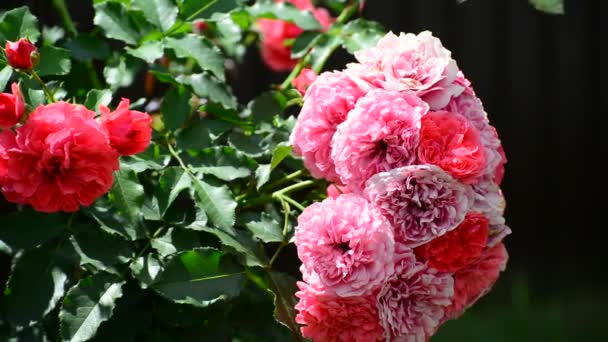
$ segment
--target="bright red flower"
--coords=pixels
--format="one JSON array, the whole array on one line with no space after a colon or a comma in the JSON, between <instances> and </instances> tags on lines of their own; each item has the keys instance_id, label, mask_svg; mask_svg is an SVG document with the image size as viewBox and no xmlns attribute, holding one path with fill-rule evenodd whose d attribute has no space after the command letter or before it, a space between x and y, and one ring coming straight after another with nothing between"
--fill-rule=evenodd
<instances>
[{"instance_id":1,"label":"bright red flower","mask_svg":"<svg viewBox=\"0 0 608 342\"><path fill-rule=\"evenodd\" d=\"M0 128L8 128L12 127L17 124L20 120L25 110L25 106L22 95L17 84L13 83L11 87L12 91L12 94L4 93L0 93Z\"/></svg>"},{"instance_id":2,"label":"bright red flower","mask_svg":"<svg viewBox=\"0 0 608 342\"><path fill-rule=\"evenodd\" d=\"M430 267L442 272L455 272L467 266L472 262L480 257L488 239L489 225L489 220L484 216L478 213L470 213L465 216L464 221L455 229L433 240L428 243L415 248L415 253L418 258L427 261Z\"/></svg>"},{"instance_id":3,"label":"bright red flower","mask_svg":"<svg viewBox=\"0 0 608 342\"><path fill-rule=\"evenodd\" d=\"M313 82L317 77L317 74L312 70L308 68L304 68L306 69L301 70L300 74L293 80L293 84L296 89L303 95L305 94L307 89Z\"/></svg>"},{"instance_id":4,"label":"bright red flower","mask_svg":"<svg viewBox=\"0 0 608 342\"><path fill-rule=\"evenodd\" d=\"M148 113L131 110L129 108L130 103L128 99L122 99L116 110L112 113L106 106L99 106L102 113L101 119L101 123L106 130L108 134L111 146L115 149L122 155L131 155L143 152L148 146L150 142L152 132L151 125L152 119Z\"/></svg>"},{"instance_id":5,"label":"bright red flower","mask_svg":"<svg viewBox=\"0 0 608 342\"><path fill-rule=\"evenodd\" d=\"M27 38L22 38L15 42L7 41L5 45L5 54L8 62L11 67L18 69L30 70L36 65L39 59L36 46L30 42Z\"/></svg>"},{"instance_id":6,"label":"bright red flower","mask_svg":"<svg viewBox=\"0 0 608 342\"><path fill-rule=\"evenodd\" d=\"M0 157L6 161L6 173L2 180L2 191L6 199L14 203L29 204L37 211L50 213L59 211L72 212L79 210L81 205L88 206L109 190L113 182L113 171L119 169L118 154L109 144L108 137L99 123L94 119L95 113L80 105L75 105L65 102L60 102L44 106L39 106L30 116L27 122L16 130L16 136L4 132L0 144Z\"/></svg>"}]
</instances>

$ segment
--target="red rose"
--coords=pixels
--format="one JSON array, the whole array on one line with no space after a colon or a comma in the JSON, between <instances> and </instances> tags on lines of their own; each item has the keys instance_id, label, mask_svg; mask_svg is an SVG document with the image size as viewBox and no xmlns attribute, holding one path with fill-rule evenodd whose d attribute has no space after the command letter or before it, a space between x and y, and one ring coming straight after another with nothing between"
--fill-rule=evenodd
<instances>
[{"instance_id":1,"label":"red rose","mask_svg":"<svg viewBox=\"0 0 608 342\"><path fill-rule=\"evenodd\" d=\"M37 211L50 213L59 211L72 212L78 211L81 205L88 206L110 189L113 182L113 171L119 169L118 154L108 143L108 138L101 125L94 119L95 113L80 105L74 105L64 101L52 104L38 107L30 116L27 122L16 130L16 135L9 133L3 133L0 139L0 170L5 163L5 176L1 179L2 191L6 199L11 202L30 205Z\"/></svg>"},{"instance_id":2,"label":"red rose","mask_svg":"<svg viewBox=\"0 0 608 342\"><path fill-rule=\"evenodd\" d=\"M470 213L465 216L464 221L455 229L433 240L428 243L415 248L415 253L418 258L428 262L429 266L441 272L455 272L467 266L473 261L479 258L486 245L489 229L489 220L483 215L476 213Z\"/></svg>"},{"instance_id":3,"label":"red rose","mask_svg":"<svg viewBox=\"0 0 608 342\"><path fill-rule=\"evenodd\" d=\"M317 75L314 71L308 68L304 68L306 69L301 70L300 74L293 80L293 84L296 89L303 95L304 95L307 89L313 82L316 79Z\"/></svg>"},{"instance_id":4,"label":"red rose","mask_svg":"<svg viewBox=\"0 0 608 342\"><path fill-rule=\"evenodd\" d=\"M0 94L0 128L8 128L12 127L17 124L20 120L24 112L25 108L24 102L18 86L15 82L11 85L12 94L4 93Z\"/></svg>"},{"instance_id":5,"label":"red rose","mask_svg":"<svg viewBox=\"0 0 608 342\"><path fill-rule=\"evenodd\" d=\"M130 103L128 99L122 99L116 110L112 112L104 106L99 107L102 113L101 119L101 123L107 132L109 137L110 145L122 155L131 155L143 152L148 146L150 142L152 132L151 125L152 119L148 113L130 110L129 105Z\"/></svg>"},{"instance_id":6,"label":"red rose","mask_svg":"<svg viewBox=\"0 0 608 342\"><path fill-rule=\"evenodd\" d=\"M8 172L8 150L15 146L15 134L10 130L5 130L0 133L0 186L2 185L3 181L6 176Z\"/></svg>"},{"instance_id":7,"label":"red rose","mask_svg":"<svg viewBox=\"0 0 608 342\"><path fill-rule=\"evenodd\" d=\"M7 41L5 45L5 52L9 65L14 68L17 69L31 70L37 63L39 59L39 57L36 46L30 42L27 38L20 38L17 42L13 42Z\"/></svg>"}]
</instances>

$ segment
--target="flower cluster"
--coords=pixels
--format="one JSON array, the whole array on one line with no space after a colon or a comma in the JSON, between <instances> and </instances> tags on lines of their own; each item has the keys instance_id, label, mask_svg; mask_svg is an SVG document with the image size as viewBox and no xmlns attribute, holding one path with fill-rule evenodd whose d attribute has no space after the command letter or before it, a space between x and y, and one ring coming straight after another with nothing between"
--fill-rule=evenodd
<instances>
[{"instance_id":1,"label":"flower cluster","mask_svg":"<svg viewBox=\"0 0 608 342\"><path fill-rule=\"evenodd\" d=\"M429 31L418 34L387 34L375 47L355 53L358 63L349 64L345 70L320 74L305 91L304 103L291 139L294 150L314 177L329 180L328 199L307 207L298 219L295 237L303 278L299 284L297 318L303 335L316 341L427 341L445 321L457 317L490 289L506 265L508 256L501 240L510 232L503 217L505 202L499 187L504 173L505 156L500 141L470 83L459 70L449 51Z\"/></svg>"},{"instance_id":2,"label":"flower cluster","mask_svg":"<svg viewBox=\"0 0 608 342\"><path fill-rule=\"evenodd\" d=\"M14 203L31 205L35 210L48 213L61 211L72 212L79 210L80 206L89 206L99 197L109 191L113 182L113 172L119 168L119 156L136 154L144 151L151 141L151 117L146 113L129 109L129 100L123 99L114 112L104 106L100 106L101 116L96 118L96 113L81 105L64 102L58 102L39 106L26 116L26 107L18 85L13 82L11 94L5 93L0 94L0 188L5 198ZM6 53L12 67L27 70L31 69L30 56L36 53L31 47L21 47L28 42L23 40L16 43L7 43Z\"/></svg>"}]
</instances>

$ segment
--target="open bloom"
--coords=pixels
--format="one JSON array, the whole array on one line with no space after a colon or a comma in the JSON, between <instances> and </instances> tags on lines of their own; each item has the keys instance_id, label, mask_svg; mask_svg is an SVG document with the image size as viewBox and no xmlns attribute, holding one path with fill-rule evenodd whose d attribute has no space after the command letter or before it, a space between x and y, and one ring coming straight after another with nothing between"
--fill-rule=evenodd
<instances>
[{"instance_id":1,"label":"open bloom","mask_svg":"<svg viewBox=\"0 0 608 342\"><path fill-rule=\"evenodd\" d=\"M109 137L111 146L115 149L122 155L132 155L145 151L149 144L151 139L152 130L151 125L152 120L149 114L129 109L129 99L122 99L116 110L112 113L106 106L100 106L101 115L101 123Z\"/></svg>"},{"instance_id":2,"label":"open bloom","mask_svg":"<svg viewBox=\"0 0 608 342\"><path fill-rule=\"evenodd\" d=\"M303 282L298 282L299 291L295 295L300 299L295 309L299 312L295 318L297 323L303 325L301 329L302 335L315 341L350 342L374 342L383 340L383 330L380 324L374 295L343 298L329 295Z\"/></svg>"},{"instance_id":3,"label":"open bloom","mask_svg":"<svg viewBox=\"0 0 608 342\"><path fill-rule=\"evenodd\" d=\"M8 171L8 150L15 147L15 134L10 130L5 130L0 132L0 188L4 179L7 175Z\"/></svg>"},{"instance_id":4,"label":"open bloom","mask_svg":"<svg viewBox=\"0 0 608 342\"><path fill-rule=\"evenodd\" d=\"M284 42L289 39L294 39L301 34L304 30L293 23L276 19L259 19L257 22L261 32L261 52L263 61L272 69L276 71L286 71L291 69L297 64L298 60L291 58L291 47ZM333 19L327 10L320 8L315 8L310 0L288 0L301 10L310 10L322 26L323 31L328 29ZM284 0L275 0L275 2L284 2Z\"/></svg>"},{"instance_id":5,"label":"open bloom","mask_svg":"<svg viewBox=\"0 0 608 342\"><path fill-rule=\"evenodd\" d=\"M27 38L22 38L15 42L7 41L5 45L5 54L9 65L16 69L30 70L37 64L39 57L36 46L30 42Z\"/></svg>"},{"instance_id":6,"label":"open bloom","mask_svg":"<svg viewBox=\"0 0 608 342\"><path fill-rule=\"evenodd\" d=\"M394 169L388 172L382 172L369 179L366 185L365 192L370 202L376 205L393 226L396 243L409 247L419 246L456 228L463 220L473 203L473 193L470 187L458 181L437 166L431 165L414 165Z\"/></svg>"},{"instance_id":7,"label":"open bloom","mask_svg":"<svg viewBox=\"0 0 608 342\"><path fill-rule=\"evenodd\" d=\"M399 253L394 275L389 278L380 291L377 297L377 302L381 325L385 330L386 341L401 341L424 342L430 338L438 328L444 315L444 309L451 304L451 298L453 294L453 280L451 275L446 273L440 273L421 262L418 262L411 251L406 249Z\"/></svg>"},{"instance_id":8,"label":"open bloom","mask_svg":"<svg viewBox=\"0 0 608 342\"><path fill-rule=\"evenodd\" d=\"M14 82L11 86L12 94L4 93L0 93L0 128L8 128L12 127L17 124L20 120L25 110L25 106L22 95L17 84Z\"/></svg>"},{"instance_id":9,"label":"open bloom","mask_svg":"<svg viewBox=\"0 0 608 342\"><path fill-rule=\"evenodd\" d=\"M465 268L459 271L454 274L454 295L451 304L446 310L444 321L458 317L469 307L489 291L498 278L500 272L504 270L508 259L508 255L504 245L500 243L485 251L480 258Z\"/></svg>"},{"instance_id":10,"label":"open bloom","mask_svg":"<svg viewBox=\"0 0 608 342\"><path fill-rule=\"evenodd\" d=\"M393 271L394 263L394 241L391 227L379 211L362 197L352 194L344 194L334 200L330 198L307 207L299 217L295 237L298 255L302 263L304 280L314 286L322 288L328 292L342 297L366 295L378 288Z\"/></svg>"},{"instance_id":11,"label":"open bloom","mask_svg":"<svg viewBox=\"0 0 608 342\"><path fill-rule=\"evenodd\" d=\"M81 205L88 206L111 188L113 180L113 171L119 168L118 153L110 146L107 135L99 123L94 119L95 113L82 106L63 102L38 107L30 116L26 124L18 128L16 136L6 135L1 140L4 152L7 162L7 171L2 183L2 191L6 199L14 203L29 204L36 210L42 212L55 212L59 211L72 212L79 210Z\"/></svg>"},{"instance_id":12,"label":"open bloom","mask_svg":"<svg viewBox=\"0 0 608 342\"><path fill-rule=\"evenodd\" d=\"M489 223L488 219L482 215L478 213L471 212L466 215L464 221L455 229L438 238L434 239L427 243L416 248L415 253L418 258L427 262L429 266L439 271L446 272L454 272L467 266L473 261L480 257L488 239Z\"/></svg>"},{"instance_id":13,"label":"open bloom","mask_svg":"<svg viewBox=\"0 0 608 342\"><path fill-rule=\"evenodd\" d=\"M338 125L346 120L347 115L364 93L346 74L339 72L326 72L319 75L307 90L304 99L304 103L291 137L294 153L302 156L305 166L315 178L325 178L330 181L339 182L339 178L335 171L335 166L331 157L332 139Z\"/></svg>"},{"instance_id":14,"label":"open bloom","mask_svg":"<svg viewBox=\"0 0 608 342\"><path fill-rule=\"evenodd\" d=\"M477 131L464 116L444 111L430 113L423 117L420 136L420 145L418 149L418 160L424 164L435 164L463 182L469 184L476 183L483 173L485 168L485 156Z\"/></svg>"},{"instance_id":15,"label":"open bloom","mask_svg":"<svg viewBox=\"0 0 608 342\"><path fill-rule=\"evenodd\" d=\"M474 196L474 200L472 210L481 213L489 219L489 230L488 247L492 247L503 239L507 235L511 233L510 228L505 225L505 221L504 214L506 206L506 201L499 186L493 181L494 175L486 175L480 179L479 183L472 185Z\"/></svg>"},{"instance_id":16,"label":"open bloom","mask_svg":"<svg viewBox=\"0 0 608 342\"><path fill-rule=\"evenodd\" d=\"M361 82L372 88L378 87L390 90L402 91L407 90L414 92L430 105L431 109L435 110L446 106L452 96L456 96L463 92L464 87L455 82L458 70L457 64L451 57L451 52L443 47L440 40L432 35L428 30L416 35L410 33L397 36L391 32L387 34L379 41L375 47L356 52L355 55L360 64L354 63L348 66L347 72Z\"/></svg>"},{"instance_id":17,"label":"open bloom","mask_svg":"<svg viewBox=\"0 0 608 342\"><path fill-rule=\"evenodd\" d=\"M333 140L332 152L331 156L336 166L336 172L340 177L341 181L356 192L360 192L369 178L377 173L412 164L416 161L416 150L418 146L421 121L421 117L427 113L428 105L411 92L397 92L378 89L371 91L358 101L355 107L348 115L346 121L339 125Z\"/></svg>"}]
</instances>

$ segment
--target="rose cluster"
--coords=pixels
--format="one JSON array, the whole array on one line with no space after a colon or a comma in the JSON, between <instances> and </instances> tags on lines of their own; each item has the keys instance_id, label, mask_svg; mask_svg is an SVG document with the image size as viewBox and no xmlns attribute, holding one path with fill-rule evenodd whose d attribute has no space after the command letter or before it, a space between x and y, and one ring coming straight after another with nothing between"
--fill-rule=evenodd
<instances>
[{"instance_id":1,"label":"rose cluster","mask_svg":"<svg viewBox=\"0 0 608 342\"><path fill-rule=\"evenodd\" d=\"M501 240L510 232L503 217L505 202L499 186L503 177L506 158L495 129L490 124L481 102L451 56L438 39L428 31L417 34L387 34L375 47L357 52L355 56L358 62L349 64L344 71L323 73L314 80L305 93L303 106L292 135L292 146L312 175L335 183L328 188L328 199L307 207L298 219L295 235L298 255L302 262L297 321L304 336L317 341L427 341L445 321L455 318L488 291L506 265L508 255Z\"/></svg>"},{"instance_id":2,"label":"rose cluster","mask_svg":"<svg viewBox=\"0 0 608 342\"><path fill-rule=\"evenodd\" d=\"M61 101L39 106L26 116L26 108L19 86L13 82L11 94L5 93L0 94L0 187L3 195L10 202L30 205L37 211L50 213L59 211L72 212L79 210L81 205L88 206L110 189L113 182L113 172L119 168L119 156L136 154L144 151L151 141L151 117L146 113L129 109L129 100L123 99L114 112L100 105L101 116L96 118L96 113L81 105ZM30 56L36 55L35 46L23 39L16 43L8 42L5 48L7 59L12 67L28 71L33 67Z\"/></svg>"}]
</instances>

